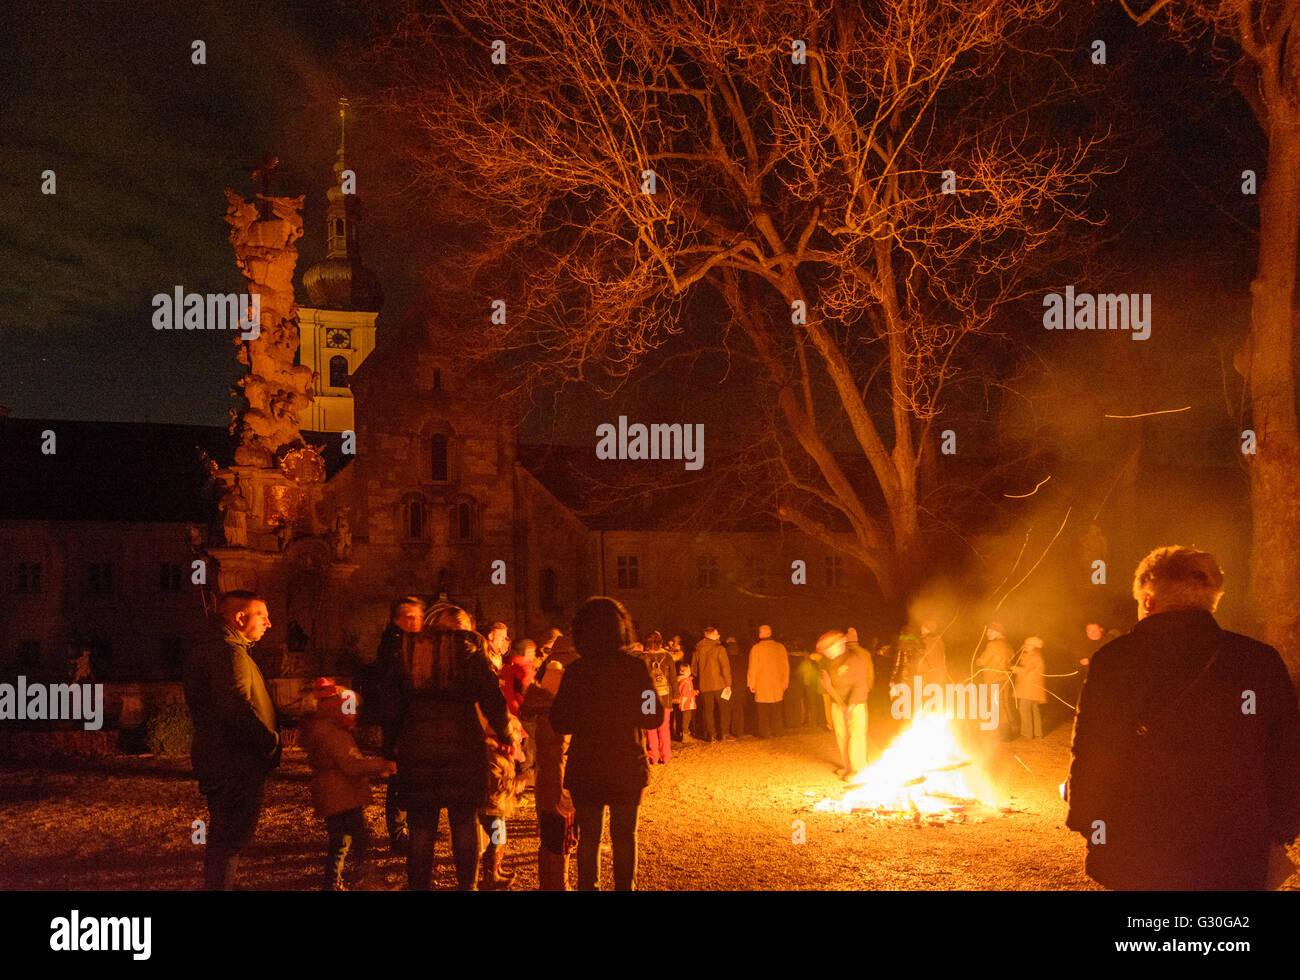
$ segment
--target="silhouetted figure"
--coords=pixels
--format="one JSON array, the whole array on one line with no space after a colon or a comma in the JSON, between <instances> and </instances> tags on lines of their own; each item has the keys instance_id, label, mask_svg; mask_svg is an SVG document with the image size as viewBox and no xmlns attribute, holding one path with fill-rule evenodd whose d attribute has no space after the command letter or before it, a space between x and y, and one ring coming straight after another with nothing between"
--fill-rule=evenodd
<instances>
[{"instance_id":1,"label":"silhouetted figure","mask_svg":"<svg viewBox=\"0 0 1300 980\"><path fill-rule=\"evenodd\" d=\"M1133 588L1140 620L1129 633L1110 642L1094 655L1076 721L1068 793L1068 825L1088 841L1087 874L1114 890L1260 890L1270 885L1270 860L1300 833L1300 710L1284 663L1274 648L1220 628L1212 615L1223 593L1223 573L1211 554L1170 546L1153 551L1138 565Z\"/></svg>"},{"instance_id":2,"label":"silhouetted figure","mask_svg":"<svg viewBox=\"0 0 1300 980\"><path fill-rule=\"evenodd\" d=\"M630 652L636 640L631 620L621 603L606 597L592 597L578 610L573 623L573 640L580 658L568 667L551 708L550 721L556 732L572 734L565 783L573 798L579 830L578 873L580 890L597 890L599 885L599 860L605 808L609 807L615 889L634 891L637 865L636 836L639 802L650 775L642 734L663 724L664 705L654 694L653 682L644 662Z\"/></svg>"}]
</instances>

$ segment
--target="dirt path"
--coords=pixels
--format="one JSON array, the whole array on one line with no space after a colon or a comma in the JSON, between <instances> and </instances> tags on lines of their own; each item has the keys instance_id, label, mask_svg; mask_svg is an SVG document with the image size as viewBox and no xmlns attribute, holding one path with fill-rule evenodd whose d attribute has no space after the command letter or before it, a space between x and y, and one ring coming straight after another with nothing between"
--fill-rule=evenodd
<instances>
[{"instance_id":1,"label":"dirt path","mask_svg":"<svg viewBox=\"0 0 1300 980\"><path fill-rule=\"evenodd\" d=\"M1036 744L1022 741L997 746L985 764L1007 803L1021 812L974 824L916 828L905 823L814 811L811 804L844 788L831 774L835 750L831 734L806 731L771 740L748 739L679 747L670 765L656 767L641 810L639 887L646 889L1072 889L1093 887L1082 871L1083 845L1063 824L1064 808L1056 792L1068 763L1068 730L1061 727ZM0 794L0 845L7 857L0 869L0 888L195 889L200 881L201 849L190 842L192 820L206 815L185 759L122 757L96 769L9 771ZM240 880L246 887L293 890L320 887L324 843L323 824L310 811L307 770L302 752L290 751L269 787L266 811ZM518 887L535 887L536 822L530 793L510 824L510 865L519 873ZM388 854L383 839L382 807L375 805L367 813L378 841L375 877L394 889L404 885L403 861ZM445 828L440 841L436 883L443 888L454 884ZM796 819L804 821L807 843L792 843Z\"/></svg>"}]
</instances>

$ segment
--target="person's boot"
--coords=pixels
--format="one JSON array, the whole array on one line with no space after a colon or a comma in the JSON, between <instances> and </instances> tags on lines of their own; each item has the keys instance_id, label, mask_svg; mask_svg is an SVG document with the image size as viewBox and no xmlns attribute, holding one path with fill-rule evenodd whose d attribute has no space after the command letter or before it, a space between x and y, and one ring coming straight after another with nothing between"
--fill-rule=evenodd
<instances>
[{"instance_id":1,"label":"person's boot","mask_svg":"<svg viewBox=\"0 0 1300 980\"><path fill-rule=\"evenodd\" d=\"M568 856L550 851L542 845L538 851L539 891L568 891Z\"/></svg>"},{"instance_id":2,"label":"person's boot","mask_svg":"<svg viewBox=\"0 0 1300 980\"><path fill-rule=\"evenodd\" d=\"M492 844L484 855L481 886L482 890L508 890L515 876L514 871L507 871L503 869L504 848Z\"/></svg>"},{"instance_id":3,"label":"person's boot","mask_svg":"<svg viewBox=\"0 0 1300 980\"><path fill-rule=\"evenodd\" d=\"M239 863L239 854L231 852L213 851L209 845L204 858L204 890L215 891L233 891Z\"/></svg>"},{"instance_id":4,"label":"person's boot","mask_svg":"<svg viewBox=\"0 0 1300 980\"><path fill-rule=\"evenodd\" d=\"M346 891L350 890L345 881L345 867L350 841L349 837L344 837L342 846L330 855L325 872L325 883L322 890L329 891Z\"/></svg>"}]
</instances>

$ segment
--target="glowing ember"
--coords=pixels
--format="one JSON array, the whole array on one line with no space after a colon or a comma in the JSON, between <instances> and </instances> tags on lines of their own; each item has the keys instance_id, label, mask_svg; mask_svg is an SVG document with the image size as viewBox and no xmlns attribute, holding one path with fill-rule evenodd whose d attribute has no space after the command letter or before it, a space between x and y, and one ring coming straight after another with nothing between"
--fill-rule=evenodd
<instances>
[{"instance_id":1,"label":"glowing ember","mask_svg":"<svg viewBox=\"0 0 1300 980\"><path fill-rule=\"evenodd\" d=\"M897 737L877 762L861 772L841 800L825 799L816 804L815 809L836 812L868 811L879 815L946 816L987 809L996 811L997 803L992 786L959 746L950 729L949 718L934 713L918 718L911 727Z\"/></svg>"}]
</instances>

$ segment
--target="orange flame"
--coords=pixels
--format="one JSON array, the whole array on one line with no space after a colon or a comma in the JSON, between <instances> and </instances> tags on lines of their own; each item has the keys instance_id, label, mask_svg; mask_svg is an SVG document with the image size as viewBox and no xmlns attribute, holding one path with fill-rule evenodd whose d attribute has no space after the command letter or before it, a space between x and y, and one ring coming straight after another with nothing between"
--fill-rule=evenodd
<instances>
[{"instance_id":1,"label":"orange flame","mask_svg":"<svg viewBox=\"0 0 1300 980\"><path fill-rule=\"evenodd\" d=\"M996 809L997 801L992 785L961 748L950 729L950 718L937 714L925 714L896 738L877 762L860 772L841 800L823 800L814 808L842 812L858 810L920 814L944 814L976 803Z\"/></svg>"}]
</instances>

